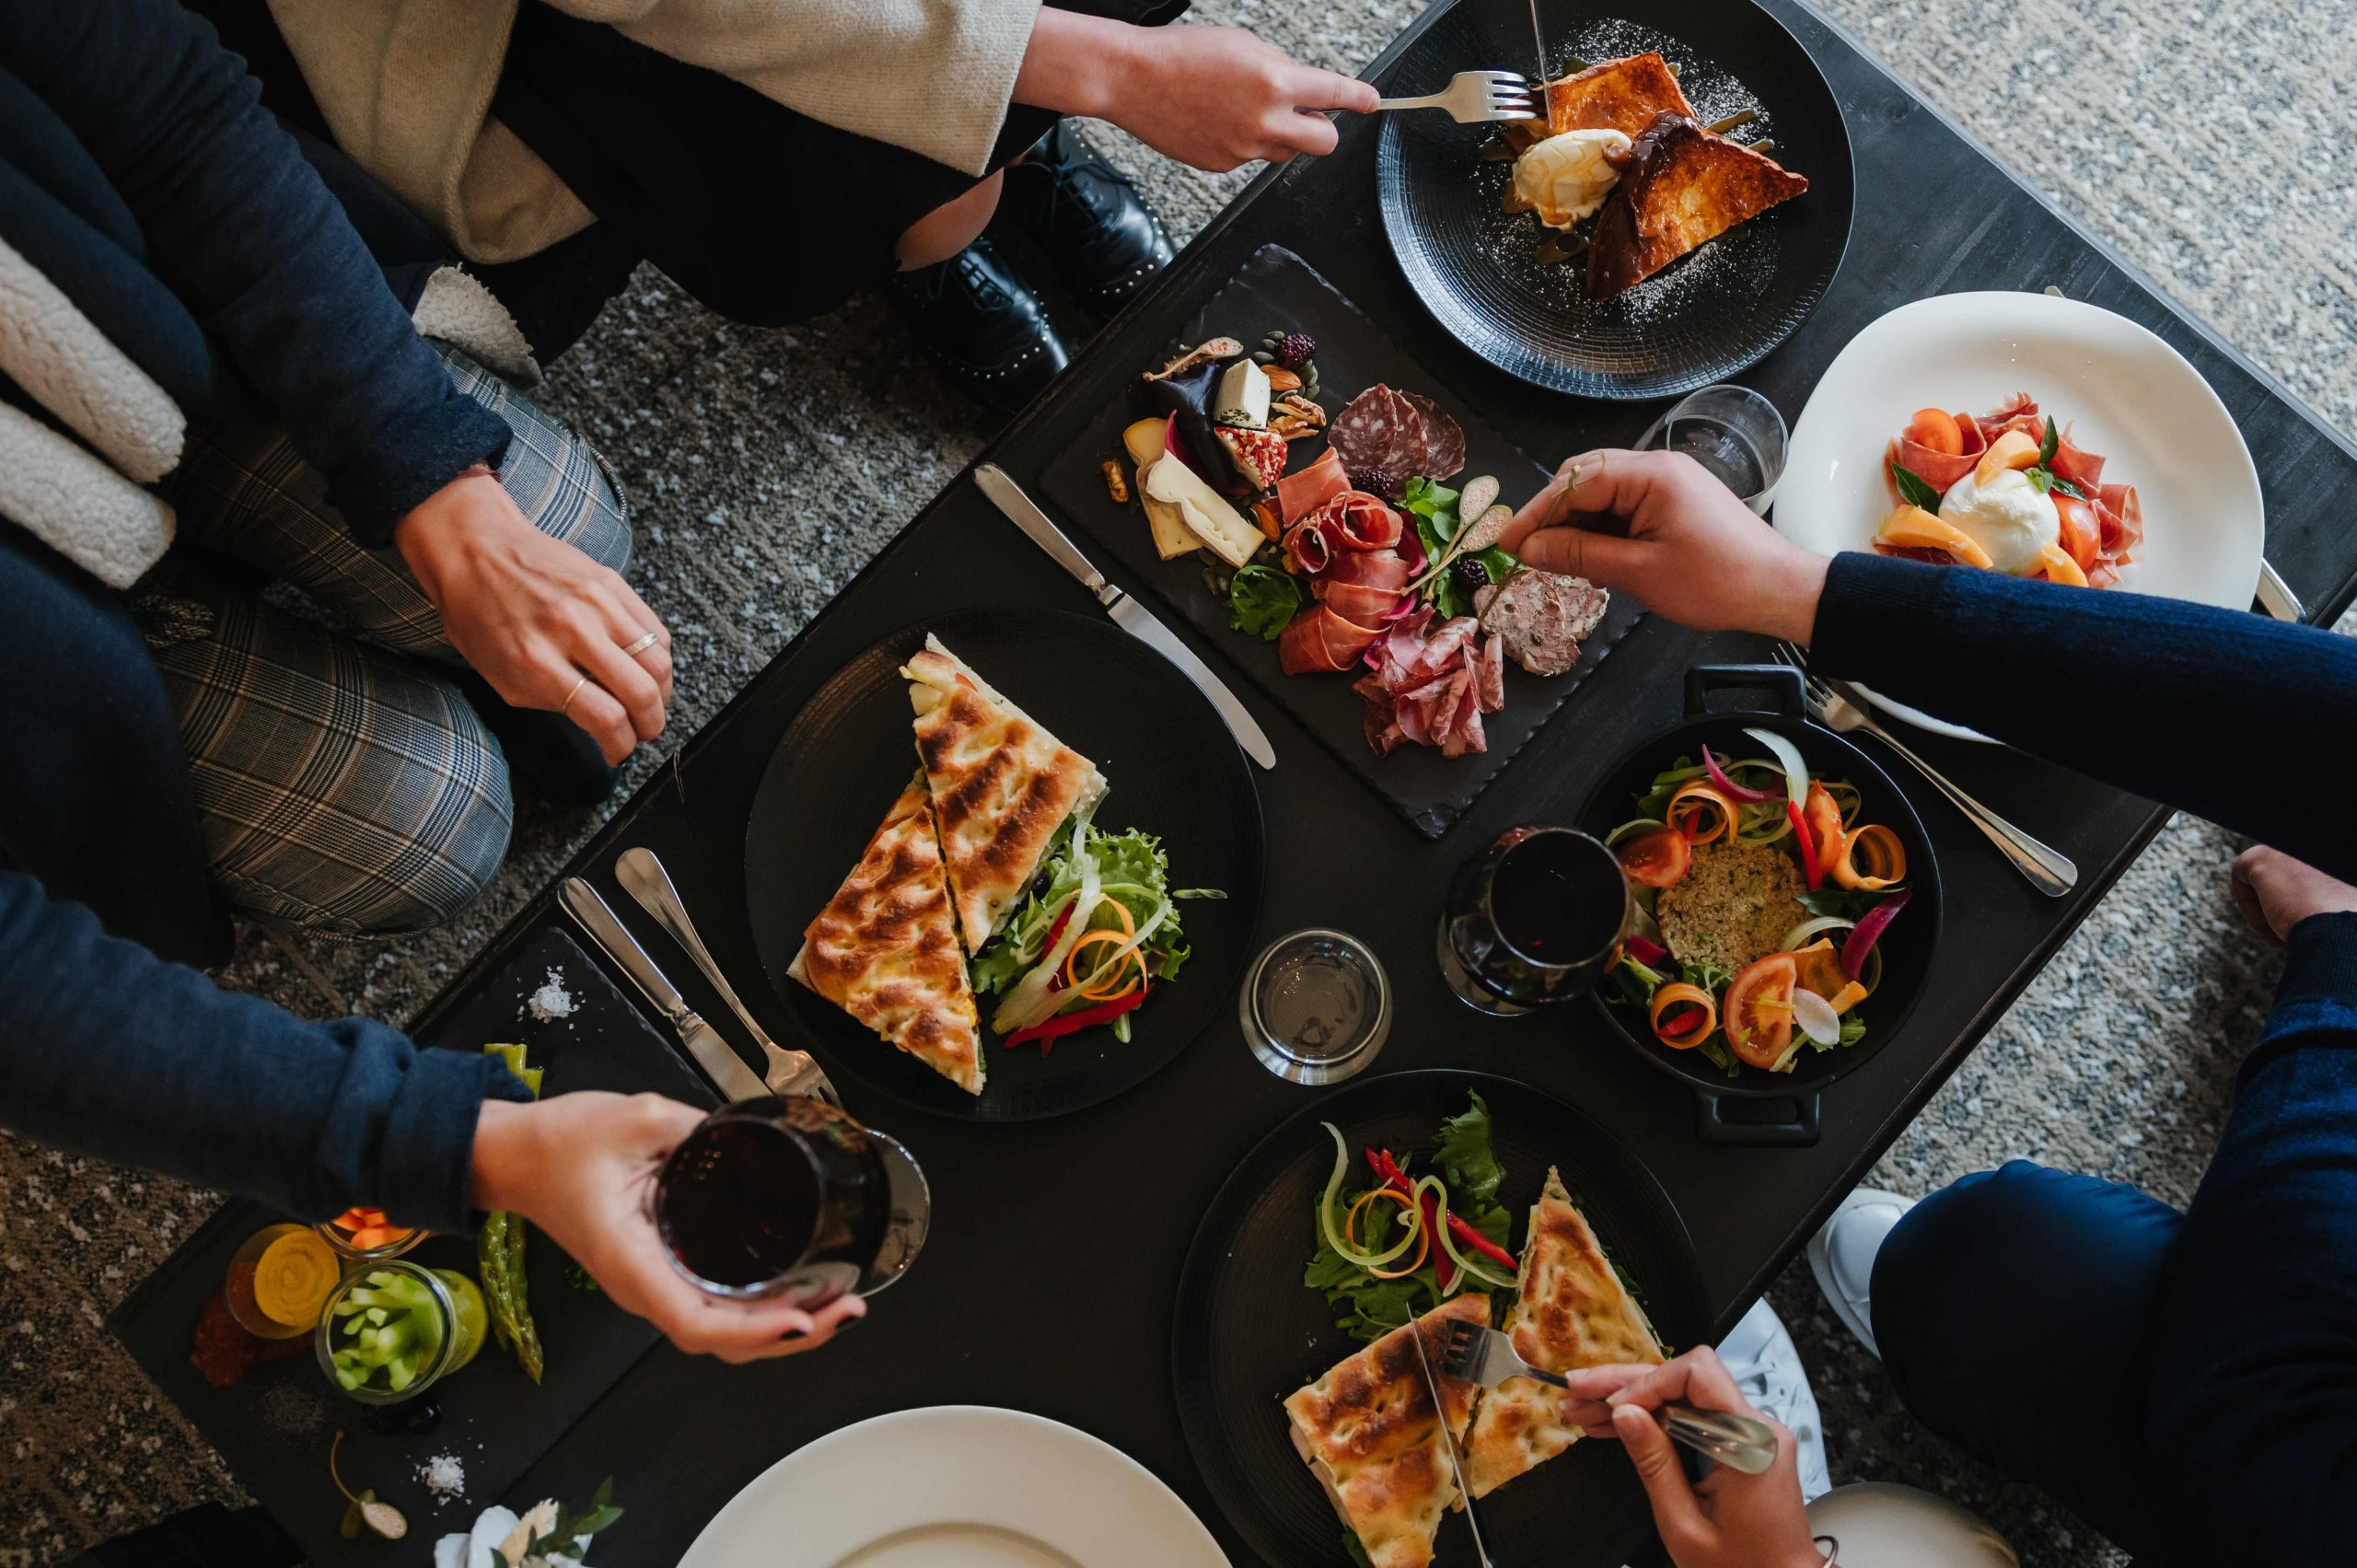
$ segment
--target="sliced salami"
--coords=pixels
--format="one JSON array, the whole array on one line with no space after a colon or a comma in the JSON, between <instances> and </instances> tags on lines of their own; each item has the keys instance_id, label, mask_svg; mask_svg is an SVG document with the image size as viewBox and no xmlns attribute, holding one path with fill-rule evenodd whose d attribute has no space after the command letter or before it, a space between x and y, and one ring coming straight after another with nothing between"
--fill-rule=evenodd
<instances>
[{"instance_id":1,"label":"sliced salami","mask_svg":"<svg viewBox=\"0 0 2357 1568\"><path fill-rule=\"evenodd\" d=\"M1420 418L1423 447L1412 470L1436 482L1444 482L1462 470L1466 456L1466 438L1461 426L1431 398L1416 392L1399 394Z\"/></svg>"},{"instance_id":2,"label":"sliced salami","mask_svg":"<svg viewBox=\"0 0 2357 1568\"><path fill-rule=\"evenodd\" d=\"M1402 405L1387 387L1379 383L1359 393L1333 418L1329 427L1329 444L1341 459L1347 471L1358 472L1379 467L1389 459Z\"/></svg>"}]
</instances>

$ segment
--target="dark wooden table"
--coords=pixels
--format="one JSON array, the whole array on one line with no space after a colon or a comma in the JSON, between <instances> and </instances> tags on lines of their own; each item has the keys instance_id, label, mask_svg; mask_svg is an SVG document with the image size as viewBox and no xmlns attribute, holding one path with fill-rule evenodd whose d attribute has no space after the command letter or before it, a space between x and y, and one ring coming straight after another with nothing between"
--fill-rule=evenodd
<instances>
[{"instance_id":1,"label":"dark wooden table","mask_svg":"<svg viewBox=\"0 0 2357 1568\"><path fill-rule=\"evenodd\" d=\"M632 1562L673 1562L730 1496L781 1455L846 1423L902 1407L961 1401L1022 1407L1096 1433L1146 1463L1193 1505L1239 1563L1250 1560L1195 1475L1169 1383L1172 1295L1199 1213L1249 1144L1312 1096L1263 1072L1231 1028L1213 1027L1159 1077L1095 1110L1025 1126L954 1122L854 1094L852 1109L909 1143L929 1172L939 1204L934 1237L916 1272L825 1353L740 1370L654 1347L547 1451L506 1500L579 1499L615 1474ZM1230 679L1275 742L1281 766L1260 778L1268 832L1268 891L1260 935L1338 923L1371 942L1397 985L1398 1019L1377 1071L1446 1064L1518 1075L1574 1102L1613 1128L1658 1175L1694 1235L1719 1327L1730 1325L1922 1106L2161 826L2161 809L2008 751L1925 739L1922 748L1993 807L2052 842L2083 869L2075 895L2051 901L2033 890L1928 787L1914 790L1949 882L1944 960L1904 1033L1826 1094L1822 1142L1810 1148L1735 1149L1697 1143L1690 1096L1609 1038L1585 1007L1506 1023L1474 1017L1444 991L1429 951L1447 871L1505 824L1565 818L1620 745L1677 717L1682 672L1694 663L1762 653L1747 638L1690 634L1655 619L1642 626L1446 838L1426 843L1242 678ZM1820 62L1842 105L1855 146L1858 222L1843 272L1812 320L1747 378L1794 419L1830 356L1871 319L1907 301L1946 291L2055 287L2145 323L2186 354L2217 390L2245 434L2266 490L2269 554L2320 620L2337 616L2357 587L2357 546L2333 501L2357 495L2357 451L2052 209L1817 16L1790 0L1764 0ZM776 738L818 685L885 632L978 602L1075 608L1086 599L961 479L926 510L576 858L707 1016L737 1034L726 1010L612 885L613 856L628 844L652 845L673 870L720 961L775 1033L787 1030L743 919L745 816ZM1340 152L1260 179L985 456L1026 482L1253 249L1275 241L1304 256L1492 423L1540 459L1633 437L1658 410L1545 395L1491 369L1442 334L1407 290L1380 230L1374 196L1372 125L1346 125ZM425 1020L423 1030L555 912L545 897L504 931ZM310 1453L230 1453L240 1471L317 1463ZM374 1557L330 1539L311 1542L320 1562ZM1378 79L1431 16L1376 62ZM166 1337L125 1330L145 1359Z\"/></svg>"}]
</instances>

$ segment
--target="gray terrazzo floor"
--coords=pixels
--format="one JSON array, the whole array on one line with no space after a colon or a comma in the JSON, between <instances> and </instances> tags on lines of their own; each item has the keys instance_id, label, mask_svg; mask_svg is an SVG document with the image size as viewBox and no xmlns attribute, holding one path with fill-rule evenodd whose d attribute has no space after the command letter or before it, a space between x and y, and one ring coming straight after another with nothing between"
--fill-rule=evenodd
<instances>
[{"instance_id":1,"label":"gray terrazzo floor","mask_svg":"<svg viewBox=\"0 0 2357 1568\"><path fill-rule=\"evenodd\" d=\"M2356 143L2357 4L2263 0L2041 6L2016 0L1835 0L1829 14L2038 186L2343 430L2357 428ZM633 765L624 794L738 688L980 447L989 427L941 387L876 299L782 332L735 328L688 304L658 276L647 275L552 375L543 395L618 463L641 520L637 584L675 631L681 678L669 736ZM2223 891L2230 842L2208 825L2179 819L2162 836L1895 1147L1873 1180L1912 1192L2018 1154L2135 1183L2181 1202L2198 1179L2224 1112L2233 1066L2255 1036L2273 980L2268 955L2241 930ZM29 1568L207 1497L237 1498L235 1481L103 1330L103 1315L212 1210L212 1195L0 1138L0 1568ZM2005 1485L1910 1422L1875 1364L1851 1344L1798 1265L1772 1291L1808 1359L1827 1421L1835 1479L1889 1478L1940 1491L1987 1515L2035 1564L2095 1565L2120 1559L2086 1527L2028 1490ZM227 980L318 1016L346 1009L403 1019L563 861L597 819L523 802L510 866L470 917L431 936L379 947L286 949L249 933ZM1318 6L1207 0L1198 17L1248 25L1308 59L1351 70L1371 58L1418 8L1394 0ZM1181 238L1201 226L1244 181L1174 168L1119 137L1107 137Z\"/></svg>"}]
</instances>

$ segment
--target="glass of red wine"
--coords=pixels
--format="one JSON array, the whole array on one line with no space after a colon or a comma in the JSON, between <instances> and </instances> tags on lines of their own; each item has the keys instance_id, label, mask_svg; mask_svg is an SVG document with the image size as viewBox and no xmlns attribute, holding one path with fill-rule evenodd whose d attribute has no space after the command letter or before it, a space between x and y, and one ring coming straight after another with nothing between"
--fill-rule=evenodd
<instances>
[{"instance_id":1,"label":"glass of red wine","mask_svg":"<svg viewBox=\"0 0 2357 1568\"><path fill-rule=\"evenodd\" d=\"M1617 859L1602 842L1585 833L1562 827L1521 826L1509 829L1455 874L1436 939L1440 968L1452 991L1469 1006L1492 1016L1512 1016L1585 993L1602 978L1614 960L1636 908Z\"/></svg>"},{"instance_id":2,"label":"glass of red wine","mask_svg":"<svg viewBox=\"0 0 2357 1568\"><path fill-rule=\"evenodd\" d=\"M652 1202L657 1231L679 1271L698 1288L732 1300L788 1295L814 1309L848 1293L871 1295L900 1277L923 1243L931 1214L923 1174L898 1142L863 1126L838 1107L816 1098L768 1096L726 1105L712 1114L673 1151L658 1175Z\"/></svg>"}]
</instances>

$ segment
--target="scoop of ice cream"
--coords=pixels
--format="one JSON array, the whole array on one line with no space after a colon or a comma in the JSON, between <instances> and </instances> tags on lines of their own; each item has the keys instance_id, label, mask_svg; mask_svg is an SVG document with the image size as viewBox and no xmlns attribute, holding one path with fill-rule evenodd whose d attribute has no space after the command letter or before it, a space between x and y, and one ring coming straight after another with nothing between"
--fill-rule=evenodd
<instances>
[{"instance_id":1,"label":"scoop of ice cream","mask_svg":"<svg viewBox=\"0 0 2357 1568\"><path fill-rule=\"evenodd\" d=\"M1514 179L1515 195L1536 214L1541 223L1562 230L1596 212L1620 176L1607 157L1627 152L1631 138L1619 131L1605 128L1567 131L1535 144L1515 161Z\"/></svg>"}]
</instances>

